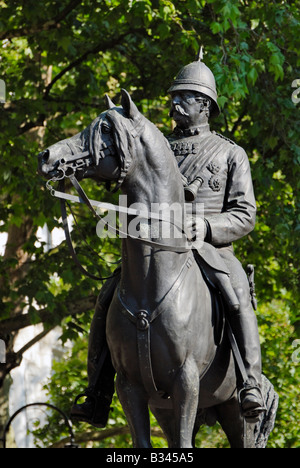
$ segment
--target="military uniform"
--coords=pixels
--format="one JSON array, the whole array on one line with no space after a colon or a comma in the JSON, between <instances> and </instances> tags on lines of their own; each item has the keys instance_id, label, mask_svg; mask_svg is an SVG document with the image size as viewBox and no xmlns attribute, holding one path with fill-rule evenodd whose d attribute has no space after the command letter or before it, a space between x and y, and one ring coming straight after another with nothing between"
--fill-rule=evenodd
<instances>
[{"instance_id":1,"label":"military uniform","mask_svg":"<svg viewBox=\"0 0 300 468\"><path fill-rule=\"evenodd\" d=\"M179 129L168 138L177 161L180 170L190 184L197 177L201 177L202 182L193 205L196 209L197 204L204 204L204 215L208 226L207 241L216 247L226 246L246 235L253 230L255 224L256 206L248 158L244 150L230 140L220 135L210 131L208 124L198 129L197 134L188 137Z\"/></svg>"},{"instance_id":2,"label":"military uniform","mask_svg":"<svg viewBox=\"0 0 300 468\"><path fill-rule=\"evenodd\" d=\"M202 262L207 260L207 245L214 245L230 272L230 280L240 304L239 310L232 309L228 317L238 345L248 378L247 382L238 382L245 390L240 394L242 409L245 417L254 422L265 409L261 389L261 352L256 317L251 304L249 286L245 272L233 252L232 242L241 238L253 230L255 223L256 208L249 162L246 153L242 148L220 135L210 132L208 120L219 115L220 109L218 105L215 79L213 73L202 61L202 49L201 47L197 60L183 67L179 72L168 91L172 97L171 113L178 126L169 139L181 172L190 184L197 176L201 182L196 194L195 203L204 203L204 215L207 231L204 246L199 253ZM194 205L191 211L196 211L198 205Z\"/></svg>"},{"instance_id":3,"label":"military uniform","mask_svg":"<svg viewBox=\"0 0 300 468\"><path fill-rule=\"evenodd\" d=\"M202 180L194 202L190 205L192 214L197 214L197 207L204 203L204 216L207 228L207 232L203 248L199 250L199 261L207 263L212 266L217 265L217 261L211 262L211 249L207 249L207 244L213 245L224 262L230 275L230 280L240 304L240 309L235 313L231 310L230 321L241 351L248 376L249 385L260 386L261 376L261 360L259 338L255 314L252 308L248 280L244 270L242 266L234 254L232 243L250 233L254 229L256 213L256 206L249 162L246 152L232 141L216 133L210 131L209 125L205 125L191 131L177 129L168 139L178 163L179 168L189 185L198 177Z\"/></svg>"}]
</instances>

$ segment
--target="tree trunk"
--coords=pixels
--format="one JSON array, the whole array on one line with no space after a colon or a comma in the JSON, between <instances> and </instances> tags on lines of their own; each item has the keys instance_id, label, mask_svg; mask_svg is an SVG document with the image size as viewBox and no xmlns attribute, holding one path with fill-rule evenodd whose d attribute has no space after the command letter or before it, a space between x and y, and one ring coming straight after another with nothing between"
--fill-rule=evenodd
<instances>
[{"instance_id":1,"label":"tree trunk","mask_svg":"<svg viewBox=\"0 0 300 468\"><path fill-rule=\"evenodd\" d=\"M23 247L29 240L33 233L33 220L27 216L23 218L23 222L19 227L15 224L10 224L7 231L8 236L3 259L4 261L14 259L17 265L7 271L5 277L0 278L0 288L3 292L16 289L16 283L21 279L25 277L29 266L30 256ZM16 354L14 351L14 344L18 331L3 333L3 329L0 328L0 339L4 340L6 347L6 364L0 364L0 434L4 425L6 424L8 415L9 399L9 389L12 382L7 377L12 369L20 365L22 358L22 354ZM27 134L27 138L37 141L42 145L45 132L45 126L33 128ZM14 303L14 307L10 314L11 319L24 313L22 306L25 298L19 297ZM52 65L43 70L42 77L45 87L50 83L52 76ZM13 200L13 204L22 203L24 202L16 195ZM4 303L7 299L4 292L2 299Z\"/></svg>"},{"instance_id":2,"label":"tree trunk","mask_svg":"<svg viewBox=\"0 0 300 468\"><path fill-rule=\"evenodd\" d=\"M10 377L5 380L5 383L1 389L0 387L0 440L4 435L4 430L7 423L9 419L9 392L12 382ZM6 446L11 448L15 447L13 431L11 428L9 432L6 436ZM3 448L1 443L0 448Z\"/></svg>"}]
</instances>

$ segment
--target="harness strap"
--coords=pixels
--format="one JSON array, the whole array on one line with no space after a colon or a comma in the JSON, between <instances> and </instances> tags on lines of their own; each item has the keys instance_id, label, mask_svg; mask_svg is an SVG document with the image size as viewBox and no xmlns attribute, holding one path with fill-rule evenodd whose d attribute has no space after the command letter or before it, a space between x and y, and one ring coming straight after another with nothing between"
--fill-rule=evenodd
<instances>
[{"instance_id":1,"label":"harness strap","mask_svg":"<svg viewBox=\"0 0 300 468\"><path fill-rule=\"evenodd\" d=\"M243 382L242 386L238 392L238 399L240 406L242 399L242 394L246 391L254 389L259 393L263 402L264 402L264 396L261 389L257 384L253 385L249 382L248 377L244 363L233 332L228 319L226 321L227 332L232 350L235 360L237 366L241 375ZM262 407L256 409L253 413L245 411L244 412L242 406L241 408L242 414L244 418L250 422L257 418L257 413L262 413L266 411L265 402Z\"/></svg>"},{"instance_id":2,"label":"harness strap","mask_svg":"<svg viewBox=\"0 0 300 468\"><path fill-rule=\"evenodd\" d=\"M122 238L130 237L131 239L139 241L149 246L159 248L163 250L175 252L180 253L185 253L190 251L194 248L192 240L187 239L187 247L175 246L171 246L150 240L134 236L114 227L107 223L107 227L113 232L122 236ZM80 185L76 178L74 174L68 176L68 177L79 195L79 200L75 197L64 194L64 185L62 185L63 189L63 192L59 191L60 192L55 191L51 188L52 195L56 196L61 199L69 199L73 201L77 201L82 202L89 208L95 217L102 221L101 217L95 210L93 206L94 204L98 206L105 206L99 202L91 202ZM129 209L123 209L123 211L121 207L115 207L116 211L122 211L131 214L133 214L144 217L144 214L136 211L131 213ZM166 221L162 218L158 216L157 217L152 215L149 217L149 215L145 214L149 220L152 217L159 220ZM113 205L105 204L107 209L115 206ZM175 226L177 225L173 223Z\"/></svg>"},{"instance_id":3,"label":"harness strap","mask_svg":"<svg viewBox=\"0 0 300 468\"><path fill-rule=\"evenodd\" d=\"M151 354L151 323L163 312L163 308L157 306L151 314L145 310L141 310L135 315L126 305L120 294L120 290L118 287L118 298L121 305L121 311L130 321L136 325L139 367L143 384L149 395L157 394L160 397L166 397L166 392L158 390L154 379L153 372ZM170 289L163 298L163 302L167 298L172 302L173 297L182 283L188 271L193 264L193 260L190 255L181 270L177 278Z\"/></svg>"},{"instance_id":4,"label":"harness strap","mask_svg":"<svg viewBox=\"0 0 300 468\"><path fill-rule=\"evenodd\" d=\"M63 227L66 239L67 244L72 258L76 265L83 274L94 280L100 281L104 281L113 277L113 275L106 277L100 277L92 274L85 269L79 260L74 247L73 244L68 224L67 214L66 207L66 203L64 199L60 199L61 211L63 223ZM60 181L61 190L64 190L64 179Z\"/></svg>"},{"instance_id":5,"label":"harness strap","mask_svg":"<svg viewBox=\"0 0 300 468\"><path fill-rule=\"evenodd\" d=\"M80 185L74 174L66 176L65 171L60 179L56 179L59 183L59 192L53 189L50 184L49 180L46 185L52 195L60 199L61 210L65 237L72 257L75 263L82 273L92 279L98 281L104 281L113 277L113 275L106 277L101 277L91 274L84 268L79 260L73 245L68 223L66 207L66 200L83 203L86 204L95 217L102 221L101 216L95 211L94 206L98 206L107 209L113 209L116 211L123 212L134 215L143 216L149 219L154 218L163 221L167 221L158 215L153 214L149 215L132 209L94 201L89 199ZM149 246L159 248L166 251L170 251L180 253L186 253L193 250L193 242L187 239L187 247L171 246L131 235L130 236L131 239L137 240ZM80 197L73 196L65 193L65 177L68 177ZM113 232L122 236L123 238L129 236L128 233L123 232L107 223L107 227Z\"/></svg>"},{"instance_id":6,"label":"harness strap","mask_svg":"<svg viewBox=\"0 0 300 468\"><path fill-rule=\"evenodd\" d=\"M227 317L226 322L227 333L230 343L236 363L240 372L241 376L243 380L243 387L247 386L248 377L243 360L234 335L228 319Z\"/></svg>"},{"instance_id":7,"label":"harness strap","mask_svg":"<svg viewBox=\"0 0 300 468\"><path fill-rule=\"evenodd\" d=\"M138 356L139 366L144 387L149 394L156 394L158 391L153 375L151 355L151 335L150 324L148 320L148 316L147 312L142 310L138 312L136 325L137 329L137 338Z\"/></svg>"}]
</instances>

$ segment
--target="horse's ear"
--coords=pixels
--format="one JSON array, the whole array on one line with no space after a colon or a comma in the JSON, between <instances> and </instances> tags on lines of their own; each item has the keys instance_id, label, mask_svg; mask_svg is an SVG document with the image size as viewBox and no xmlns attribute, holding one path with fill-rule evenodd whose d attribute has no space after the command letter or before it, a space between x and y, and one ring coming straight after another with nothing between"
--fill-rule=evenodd
<instances>
[{"instance_id":1,"label":"horse's ear","mask_svg":"<svg viewBox=\"0 0 300 468\"><path fill-rule=\"evenodd\" d=\"M129 117L133 119L137 117L140 114L138 109L132 100L128 92L124 89L122 89L121 92L122 97L121 102L121 104L128 117Z\"/></svg>"},{"instance_id":2,"label":"horse's ear","mask_svg":"<svg viewBox=\"0 0 300 468\"><path fill-rule=\"evenodd\" d=\"M105 100L107 109L111 109L117 106L115 106L115 105L108 95L106 93L105 98Z\"/></svg>"}]
</instances>

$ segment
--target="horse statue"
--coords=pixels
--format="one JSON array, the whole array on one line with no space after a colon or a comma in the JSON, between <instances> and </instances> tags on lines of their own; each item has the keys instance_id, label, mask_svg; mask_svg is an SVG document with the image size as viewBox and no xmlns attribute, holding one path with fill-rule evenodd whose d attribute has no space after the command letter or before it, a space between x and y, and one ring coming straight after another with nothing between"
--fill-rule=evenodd
<instances>
[{"instance_id":1,"label":"horse statue","mask_svg":"<svg viewBox=\"0 0 300 468\"><path fill-rule=\"evenodd\" d=\"M137 237L128 235L122 237L122 268L119 286L116 290L108 312L106 330L107 341L116 373L116 389L130 427L134 448L151 448L149 408L155 416L165 435L170 448L193 448L196 434L203 423L212 424L219 420L232 448L264 447L274 423L277 401L277 397L271 383L263 377L263 392L267 410L256 424L248 424L241 415L237 389L237 370L222 314L215 306L216 300L197 263L190 242L181 235L168 240L162 234L161 226L168 222L154 208L163 204L183 206L185 202L181 175L169 143L157 127L142 115L126 91L122 90L122 105L118 108L107 98L108 110L104 112L86 129L77 135L53 145L39 155L39 172L49 179L67 177L71 174L100 181L116 181L122 192L127 196L128 206L146 207L149 213L156 213L157 227L154 235ZM139 229L147 232L149 218L139 219Z\"/></svg>"}]
</instances>

